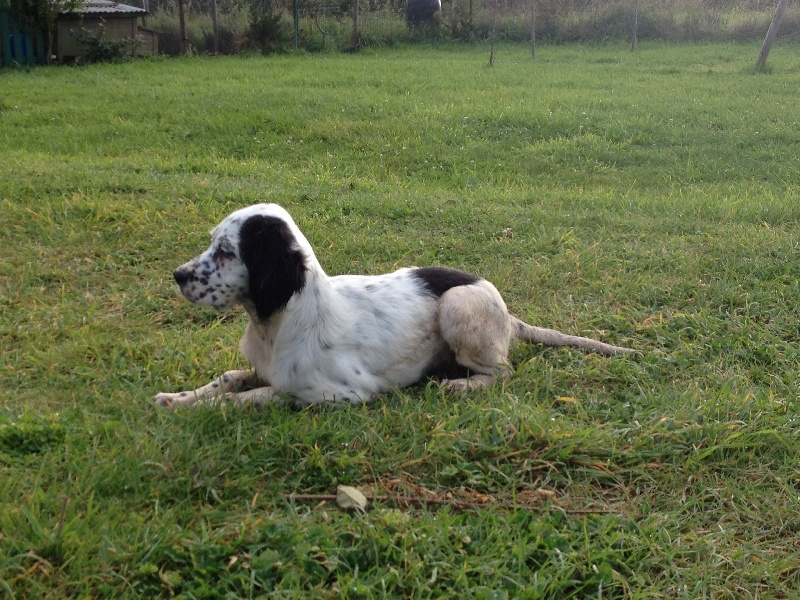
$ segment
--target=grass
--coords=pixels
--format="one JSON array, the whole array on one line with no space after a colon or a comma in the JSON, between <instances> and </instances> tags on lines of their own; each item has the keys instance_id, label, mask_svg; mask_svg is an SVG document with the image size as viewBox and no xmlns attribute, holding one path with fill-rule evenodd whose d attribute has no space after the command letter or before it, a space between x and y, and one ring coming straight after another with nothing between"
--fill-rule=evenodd
<instances>
[{"instance_id":1,"label":"grass","mask_svg":"<svg viewBox=\"0 0 800 600\"><path fill-rule=\"evenodd\" d=\"M5 246L0 268L0 480L0 590L11 598L160 597L791 598L800 594L797 552L800 547L798 397L799 199L800 130L794 108L798 70L785 46L772 49L769 73L755 73L756 45L644 45L633 54L623 46L543 47L532 64L526 47L501 46L491 70L486 47L403 49L348 55L189 59L0 73L0 224ZM448 264L494 280L515 313L534 323L638 348L636 358L606 359L573 351L520 346L511 353L518 372L507 386L450 398L428 381L365 406L336 410L190 410L174 414L150 408L152 394L203 384L211 375L243 364L235 348L246 319L240 311L222 315L181 301L170 278L172 269L206 246L208 229L232 209L257 201L279 201L296 216L329 273L376 272L414 264ZM292 500L291 494L331 495L339 483L363 487L381 497L364 515L341 512L334 503Z\"/></svg>"}]
</instances>

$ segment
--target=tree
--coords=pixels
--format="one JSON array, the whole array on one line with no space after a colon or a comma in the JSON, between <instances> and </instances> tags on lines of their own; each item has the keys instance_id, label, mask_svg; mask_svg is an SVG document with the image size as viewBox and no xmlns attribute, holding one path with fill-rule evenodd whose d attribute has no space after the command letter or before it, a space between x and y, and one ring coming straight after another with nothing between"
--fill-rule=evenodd
<instances>
[{"instance_id":1,"label":"tree","mask_svg":"<svg viewBox=\"0 0 800 600\"><path fill-rule=\"evenodd\" d=\"M83 0L10 0L11 11L25 28L40 31L47 41L47 62L50 63L53 52L54 34L59 14L73 12L83 4Z\"/></svg>"}]
</instances>

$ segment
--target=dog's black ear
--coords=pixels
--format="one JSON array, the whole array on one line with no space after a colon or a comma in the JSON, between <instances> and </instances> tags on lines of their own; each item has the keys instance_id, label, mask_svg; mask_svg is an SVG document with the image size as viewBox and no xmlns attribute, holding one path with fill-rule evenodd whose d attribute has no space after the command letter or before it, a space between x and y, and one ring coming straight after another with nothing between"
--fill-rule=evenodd
<instances>
[{"instance_id":1,"label":"dog's black ear","mask_svg":"<svg viewBox=\"0 0 800 600\"><path fill-rule=\"evenodd\" d=\"M250 298L254 302L258 318L265 320L278 311L283 309L294 294L302 290L305 284L306 267L304 263L303 254L286 222L276 217L262 216L256 215L246 220L240 230L239 248L241 258L248 270Z\"/></svg>"}]
</instances>

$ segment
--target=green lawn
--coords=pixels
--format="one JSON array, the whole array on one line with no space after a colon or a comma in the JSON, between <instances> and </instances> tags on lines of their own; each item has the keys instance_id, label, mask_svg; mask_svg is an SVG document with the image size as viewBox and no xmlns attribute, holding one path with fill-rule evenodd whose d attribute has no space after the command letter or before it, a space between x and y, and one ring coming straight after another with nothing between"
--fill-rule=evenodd
<instances>
[{"instance_id":1,"label":"green lawn","mask_svg":"<svg viewBox=\"0 0 800 600\"><path fill-rule=\"evenodd\" d=\"M372 597L545 598L796 598L800 593L800 380L800 134L798 46L776 45L766 74L755 72L756 45L620 46L542 46L532 64L527 47L501 46L490 70L486 46L401 49L346 55L210 58L0 72L0 342L0 593L15 598L368 598ZM154 410L152 395L205 384L214 374L244 365L236 347L246 320L241 310L222 315L180 299L171 270L206 247L209 229L231 210L259 201L278 201L293 213L329 273L378 273L402 266L440 264L466 269L494 281L514 313L532 323L637 348L638 356L609 359L581 352L520 345L511 354L518 371L507 385L452 398L427 381L368 405L336 410ZM379 497L364 514L347 513L325 499L340 484L363 486ZM319 501L290 499L291 494L320 495Z\"/></svg>"}]
</instances>

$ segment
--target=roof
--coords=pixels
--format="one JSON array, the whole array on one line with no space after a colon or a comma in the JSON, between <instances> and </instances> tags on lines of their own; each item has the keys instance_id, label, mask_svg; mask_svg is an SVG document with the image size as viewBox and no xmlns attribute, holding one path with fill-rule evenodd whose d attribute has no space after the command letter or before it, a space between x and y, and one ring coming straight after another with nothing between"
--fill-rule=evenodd
<instances>
[{"instance_id":1,"label":"roof","mask_svg":"<svg viewBox=\"0 0 800 600\"><path fill-rule=\"evenodd\" d=\"M81 6L77 7L69 12L70 14L93 15L144 15L148 13L145 9L116 2L109 0L85 0Z\"/></svg>"}]
</instances>

